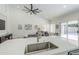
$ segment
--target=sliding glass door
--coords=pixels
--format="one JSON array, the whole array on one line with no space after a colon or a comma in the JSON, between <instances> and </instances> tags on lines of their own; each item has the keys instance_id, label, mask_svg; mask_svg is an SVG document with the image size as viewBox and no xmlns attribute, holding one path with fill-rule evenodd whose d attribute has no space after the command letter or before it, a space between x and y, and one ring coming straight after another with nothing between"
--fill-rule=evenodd
<instances>
[{"instance_id":1,"label":"sliding glass door","mask_svg":"<svg viewBox=\"0 0 79 59\"><path fill-rule=\"evenodd\" d=\"M69 21L68 24L68 40L69 42L74 44L77 45L78 45L78 21Z\"/></svg>"},{"instance_id":2,"label":"sliding glass door","mask_svg":"<svg viewBox=\"0 0 79 59\"><path fill-rule=\"evenodd\" d=\"M68 38L65 40L69 40L67 41L75 45L78 45L78 21L67 21L69 22L61 23L61 37Z\"/></svg>"}]
</instances>

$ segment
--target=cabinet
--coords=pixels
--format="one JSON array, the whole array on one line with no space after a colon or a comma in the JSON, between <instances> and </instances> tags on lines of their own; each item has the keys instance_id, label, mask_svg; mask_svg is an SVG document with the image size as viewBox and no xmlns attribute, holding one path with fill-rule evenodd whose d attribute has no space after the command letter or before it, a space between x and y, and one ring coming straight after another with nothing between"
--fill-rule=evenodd
<instances>
[{"instance_id":1,"label":"cabinet","mask_svg":"<svg viewBox=\"0 0 79 59\"><path fill-rule=\"evenodd\" d=\"M4 42L4 41L12 39L12 34L6 34L8 35L1 36L0 39L0 43Z\"/></svg>"}]
</instances>

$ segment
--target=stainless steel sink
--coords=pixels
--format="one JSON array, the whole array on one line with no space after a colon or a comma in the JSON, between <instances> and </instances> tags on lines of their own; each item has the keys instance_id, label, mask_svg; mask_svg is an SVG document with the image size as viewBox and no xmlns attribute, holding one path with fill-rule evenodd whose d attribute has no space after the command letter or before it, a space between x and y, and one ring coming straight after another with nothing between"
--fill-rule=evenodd
<instances>
[{"instance_id":1,"label":"stainless steel sink","mask_svg":"<svg viewBox=\"0 0 79 59\"><path fill-rule=\"evenodd\" d=\"M36 52L34 51L46 50L54 49L59 48L57 46L50 42L42 42L44 43L39 43L31 44L27 45L27 52L25 49L25 53Z\"/></svg>"}]
</instances>

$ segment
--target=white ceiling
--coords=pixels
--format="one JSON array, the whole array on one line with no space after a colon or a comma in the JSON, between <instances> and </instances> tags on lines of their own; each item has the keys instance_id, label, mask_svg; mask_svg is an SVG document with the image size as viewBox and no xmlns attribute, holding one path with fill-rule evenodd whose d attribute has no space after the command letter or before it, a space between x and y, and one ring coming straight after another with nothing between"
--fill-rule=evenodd
<instances>
[{"instance_id":1,"label":"white ceiling","mask_svg":"<svg viewBox=\"0 0 79 59\"><path fill-rule=\"evenodd\" d=\"M38 8L43 11L39 13L38 16L46 19L50 20L54 17L56 17L64 14L77 9L79 8L79 4L33 4L34 8ZM17 8L21 8L22 10L23 6L24 5L15 5ZM28 7L30 7L30 5L25 5Z\"/></svg>"}]
</instances>

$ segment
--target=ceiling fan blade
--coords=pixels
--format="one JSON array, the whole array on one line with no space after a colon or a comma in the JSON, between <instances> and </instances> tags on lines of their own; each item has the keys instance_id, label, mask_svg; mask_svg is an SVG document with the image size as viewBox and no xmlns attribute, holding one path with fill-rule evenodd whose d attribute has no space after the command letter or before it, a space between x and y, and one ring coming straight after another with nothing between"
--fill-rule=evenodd
<instances>
[{"instance_id":1,"label":"ceiling fan blade","mask_svg":"<svg viewBox=\"0 0 79 59\"><path fill-rule=\"evenodd\" d=\"M28 8L27 10L25 9L21 9L24 11L28 11Z\"/></svg>"},{"instance_id":2,"label":"ceiling fan blade","mask_svg":"<svg viewBox=\"0 0 79 59\"><path fill-rule=\"evenodd\" d=\"M38 8L36 9L34 9L34 11L39 10Z\"/></svg>"},{"instance_id":3,"label":"ceiling fan blade","mask_svg":"<svg viewBox=\"0 0 79 59\"><path fill-rule=\"evenodd\" d=\"M31 12L29 11L25 12L27 13Z\"/></svg>"},{"instance_id":4,"label":"ceiling fan blade","mask_svg":"<svg viewBox=\"0 0 79 59\"><path fill-rule=\"evenodd\" d=\"M42 12L42 11L38 9L39 10L36 9L32 11L34 11L34 12L38 13Z\"/></svg>"},{"instance_id":5,"label":"ceiling fan blade","mask_svg":"<svg viewBox=\"0 0 79 59\"><path fill-rule=\"evenodd\" d=\"M31 5L30 3L31 7L31 12L33 8L33 7L32 3Z\"/></svg>"},{"instance_id":6,"label":"ceiling fan blade","mask_svg":"<svg viewBox=\"0 0 79 59\"><path fill-rule=\"evenodd\" d=\"M39 10L39 12L42 12L42 10Z\"/></svg>"},{"instance_id":7,"label":"ceiling fan blade","mask_svg":"<svg viewBox=\"0 0 79 59\"><path fill-rule=\"evenodd\" d=\"M37 15L36 14L38 13L33 12L33 14Z\"/></svg>"},{"instance_id":8,"label":"ceiling fan blade","mask_svg":"<svg viewBox=\"0 0 79 59\"><path fill-rule=\"evenodd\" d=\"M35 11L33 12L40 13L39 11Z\"/></svg>"},{"instance_id":9,"label":"ceiling fan blade","mask_svg":"<svg viewBox=\"0 0 79 59\"><path fill-rule=\"evenodd\" d=\"M25 8L29 10L31 9L28 8L24 5Z\"/></svg>"}]
</instances>

